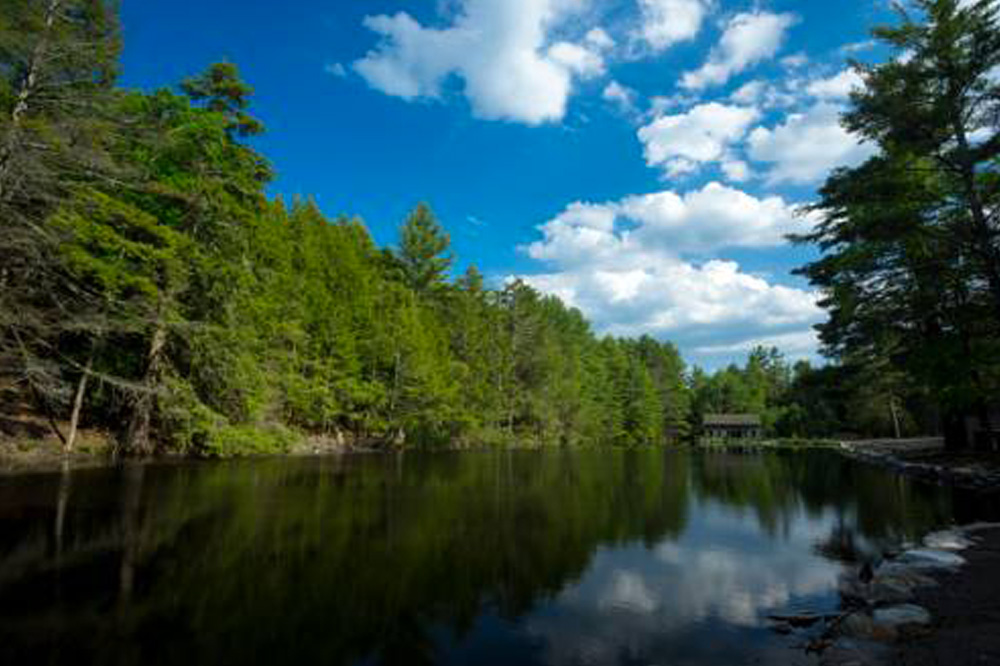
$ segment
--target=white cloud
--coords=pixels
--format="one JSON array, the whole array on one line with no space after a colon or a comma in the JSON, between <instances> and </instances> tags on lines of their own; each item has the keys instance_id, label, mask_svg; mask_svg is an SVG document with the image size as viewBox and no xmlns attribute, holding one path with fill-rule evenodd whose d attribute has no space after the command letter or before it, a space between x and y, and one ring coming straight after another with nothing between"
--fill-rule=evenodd
<instances>
[{"instance_id":1,"label":"white cloud","mask_svg":"<svg viewBox=\"0 0 1000 666\"><path fill-rule=\"evenodd\" d=\"M548 49L548 56L552 61L561 65L567 70L584 78L589 78L601 75L605 72L604 60L600 54L583 46L568 42L558 42Z\"/></svg>"},{"instance_id":2,"label":"white cloud","mask_svg":"<svg viewBox=\"0 0 1000 666\"><path fill-rule=\"evenodd\" d=\"M637 36L650 46L655 51L661 51L675 44L693 39L699 32L711 5L710 0L640 0L641 16L641 26Z\"/></svg>"},{"instance_id":3,"label":"white cloud","mask_svg":"<svg viewBox=\"0 0 1000 666\"><path fill-rule=\"evenodd\" d=\"M800 289L768 283L765 279L744 273L736 262L714 260L698 266L675 258L663 257L644 266L598 269L581 266L553 273L523 276L528 283L541 291L553 294L585 313L602 332L625 336L651 335L670 338L686 349L703 347L711 343L735 345L742 349L751 341L794 333L806 333L824 317L817 303L818 294Z\"/></svg>"},{"instance_id":4,"label":"white cloud","mask_svg":"<svg viewBox=\"0 0 1000 666\"><path fill-rule=\"evenodd\" d=\"M838 51L842 54L851 54L873 49L877 46L877 42L874 40L866 40L864 41L851 43L843 45Z\"/></svg>"},{"instance_id":5,"label":"white cloud","mask_svg":"<svg viewBox=\"0 0 1000 666\"><path fill-rule=\"evenodd\" d=\"M726 248L760 248L781 246L787 233L806 230L811 221L795 217L795 206L778 197L758 198L715 182L685 194L663 191L600 204L575 203L540 228L544 238L525 248L530 257L551 264L553 272L522 277L535 287L581 309L603 331L621 335L651 334L669 336L682 344L707 344L705 340L728 344L807 330L822 317L815 293L767 282L764 278L744 273L734 261L712 260L697 265L682 258L685 254L704 255Z\"/></svg>"},{"instance_id":6,"label":"white cloud","mask_svg":"<svg viewBox=\"0 0 1000 666\"><path fill-rule=\"evenodd\" d=\"M544 239L528 246L528 254L536 259L555 262L562 266L585 264L631 269L657 259L662 255L706 254L727 248L763 248L784 245L786 234L805 231L809 220L796 216L796 206L777 196L756 198L740 190L713 181L701 189L681 194L669 190L627 197L619 201L598 204L579 202L572 204L552 220L541 226Z\"/></svg>"},{"instance_id":7,"label":"white cloud","mask_svg":"<svg viewBox=\"0 0 1000 666\"><path fill-rule=\"evenodd\" d=\"M612 80L604 89L601 96L604 100L616 105L623 111L627 113L633 113L635 110L635 104L637 96L636 91L616 81Z\"/></svg>"},{"instance_id":8,"label":"white cloud","mask_svg":"<svg viewBox=\"0 0 1000 666\"><path fill-rule=\"evenodd\" d=\"M638 135L644 147L645 156L648 166L661 166L669 176L676 176L697 171L703 163L724 160L731 146L743 139L749 127L759 118L759 112L755 108L725 105L712 102L693 107L687 113L661 116L639 130Z\"/></svg>"},{"instance_id":9,"label":"white cloud","mask_svg":"<svg viewBox=\"0 0 1000 666\"><path fill-rule=\"evenodd\" d=\"M846 69L833 77L817 80L807 86L806 93L818 98L836 100L848 98L852 90L864 87L864 79L854 69Z\"/></svg>"},{"instance_id":10,"label":"white cloud","mask_svg":"<svg viewBox=\"0 0 1000 666\"><path fill-rule=\"evenodd\" d=\"M711 52L707 62L698 70L686 73L681 79L681 86L687 89L697 90L727 82L731 77L760 62L774 57L782 46L786 32L796 21L794 15L763 12L739 13L731 18L726 27L719 43Z\"/></svg>"},{"instance_id":11,"label":"white cloud","mask_svg":"<svg viewBox=\"0 0 1000 666\"><path fill-rule=\"evenodd\" d=\"M800 331L762 338L750 339L728 344L698 346L692 351L701 355L725 355L749 352L758 347L776 347L782 350L788 356L801 358L814 355L819 346L818 332L814 330Z\"/></svg>"},{"instance_id":12,"label":"white cloud","mask_svg":"<svg viewBox=\"0 0 1000 666\"><path fill-rule=\"evenodd\" d=\"M789 79L779 83L758 79L747 82L729 96L730 100L742 105L768 109L793 106L800 101L800 97L792 87L796 84L796 79Z\"/></svg>"},{"instance_id":13,"label":"white cloud","mask_svg":"<svg viewBox=\"0 0 1000 666\"><path fill-rule=\"evenodd\" d=\"M745 161L731 157L723 160L720 166L728 181L737 183L741 183L751 179L753 175L749 165Z\"/></svg>"},{"instance_id":14,"label":"white cloud","mask_svg":"<svg viewBox=\"0 0 1000 666\"><path fill-rule=\"evenodd\" d=\"M564 117L575 77L594 76L604 71L603 52L611 39L602 31L592 30L581 45L562 41L546 50L549 32L569 15L585 6L586 0L462 0L461 8L452 25L442 29L425 27L406 13L366 17L365 25L381 36L381 42L364 57L354 63L354 68L371 87L387 94L408 100L440 97L447 81L453 77L461 79L475 115L484 119L507 120L535 124L560 120Z\"/></svg>"},{"instance_id":15,"label":"white cloud","mask_svg":"<svg viewBox=\"0 0 1000 666\"><path fill-rule=\"evenodd\" d=\"M871 145L859 143L858 139L841 126L839 118L844 108L830 103L818 103L803 113L789 115L783 124L770 129L758 126L748 137L749 155L754 161L770 163L772 167L768 175L769 183L812 183L822 180L832 169L842 166L857 166L875 152Z\"/></svg>"},{"instance_id":16,"label":"white cloud","mask_svg":"<svg viewBox=\"0 0 1000 666\"><path fill-rule=\"evenodd\" d=\"M324 71L329 74L335 77L339 78L343 78L347 76L347 71L343 64L339 63L334 63L328 64L324 67Z\"/></svg>"},{"instance_id":17,"label":"white cloud","mask_svg":"<svg viewBox=\"0 0 1000 666\"><path fill-rule=\"evenodd\" d=\"M800 68L809 63L809 57L804 53L798 53L782 58L780 63L787 68L792 69Z\"/></svg>"},{"instance_id":18,"label":"white cloud","mask_svg":"<svg viewBox=\"0 0 1000 666\"><path fill-rule=\"evenodd\" d=\"M730 95L731 100L740 104L747 105L752 105L760 103L762 101L770 86L767 82L758 79L746 83Z\"/></svg>"},{"instance_id":19,"label":"white cloud","mask_svg":"<svg viewBox=\"0 0 1000 666\"><path fill-rule=\"evenodd\" d=\"M606 31L601 28L594 28L587 33L584 39L587 44L598 50L602 51L611 49L615 46L615 42Z\"/></svg>"}]
</instances>

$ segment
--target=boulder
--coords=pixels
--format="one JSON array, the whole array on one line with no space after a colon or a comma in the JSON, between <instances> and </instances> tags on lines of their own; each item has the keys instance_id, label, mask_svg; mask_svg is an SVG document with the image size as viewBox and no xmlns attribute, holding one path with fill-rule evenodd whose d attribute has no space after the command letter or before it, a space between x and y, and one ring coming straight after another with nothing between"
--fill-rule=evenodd
<instances>
[{"instance_id":1,"label":"boulder","mask_svg":"<svg viewBox=\"0 0 1000 666\"><path fill-rule=\"evenodd\" d=\"M895 562L885 563L878 567L875 574L874 582L882 580L892 581L898 583L908 585L914 588L919 587L933 587L938 585L937 581L928 575L926 571L918 567L914 567L904 563L893 561Z\"/></svg>"},{"instance_id":2,"label":"boulder","mask_svg":"<svg viewBox=\"0 0 1000 666\"><path fill-rule=\"evenodd\" d=\"M884 635L892 641L901 636L926 631L930 627L932 620L930 613L923 607L913 604L903 604L884 608L876 609L873 614L876 637Z\"/></svg>"},{"instance_id":3,"label":"boulder","mask_svg":"<svg viewBox=\"0 0 1000 666\"><path fill-rule=\"evenodd\" d=\"M844 635L849 637L886 642L894 642L903 637L918 634L929 629L932 619L928 610L913 604L902 604L883 608L879 608L870 613L855 613L845 618L840 627Z\"/></svg>"},{"instance_id":4,"label":"boulder","mask_svg":"<svg viewBox=\"0 0 1000 666\"><path fill-rule=\"evenodd\" d=\"M963 526L962 531L967 535L973 535L980 532L995 530L1000 529L1000 523L981 522Z\"/></svg>"},{"instance_id":5,"label":"boulder","mask_svg":"<svg viewBox=\"0 0 1000 666\"><path fill-rule=\"evenodd\" d=\"M924 546L929 549L948 551L962 551L974 545L970 539L960 532L956 530L944 530L929 534L924 539Z\"/></svg>"},{"instance_id":6,"label":"boulder","mask_svg":"<svg viewBox=\"0 0 1000 666\"><path fill-rule=\"evenodd\" d=\"M900 557L896 559L894 563L904 565L919 569L931 570L938 569L955 569L963 566L966 562L964 558L950 551L927 548L919 548L904 552Z\"/></svg>"}]
</instances>

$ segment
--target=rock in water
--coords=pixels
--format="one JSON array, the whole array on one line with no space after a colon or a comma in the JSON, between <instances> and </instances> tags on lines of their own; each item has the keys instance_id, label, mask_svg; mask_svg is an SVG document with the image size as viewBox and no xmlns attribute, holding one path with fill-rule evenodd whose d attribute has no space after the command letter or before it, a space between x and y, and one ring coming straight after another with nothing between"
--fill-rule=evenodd
<instances>
[{"instance_id":1,"label":"rock in water","mask_svg":"<svg viewBox=\"0 0 1000 666\"><path fill-rule=\"evenodd\" d=\"M876 638L884 634L888 640L895 640L902 635L922 632L928 629L932 621L930 613L922 607L912 604L905 604L874 610L873 619Z\"/></svg>"},{"instance_id":2,"label":"rock in water","mask_svg":"<svg viewBox=\"0 0 1000 666\"><path fill-rule=\"evenodd\" d=\"M894 642L903 636L916 634L928 629L932 620L928 611L922 607L911 604L900 605L877 609L871 613L856 613L845 619L841 626L842 631L848 636L885 642Z\"/></svg>"},{"instance_id":3,"label":"rock in water","mask_svg":"<svg viewBox=\"0 0 1000 666\"><path fill-rule=\"evenodd\" d=\"M964 550L974 545L972 541L961 533L953 530L945 530L937 532L931 533L924 538L924 544L928 549L950 551L959 551Z\"/></svg>"},{"instance_id":4,"label":"rock in water","mask_svg":"<svg viewBox=\"0 0 1000 666\"><path fill-rule=\"evenodd\" d=\"M926 548L905 551L895 562L919 569L952 569L960 567L966 563L964 558L952 552Z\"/></svg>"}]
</instances>

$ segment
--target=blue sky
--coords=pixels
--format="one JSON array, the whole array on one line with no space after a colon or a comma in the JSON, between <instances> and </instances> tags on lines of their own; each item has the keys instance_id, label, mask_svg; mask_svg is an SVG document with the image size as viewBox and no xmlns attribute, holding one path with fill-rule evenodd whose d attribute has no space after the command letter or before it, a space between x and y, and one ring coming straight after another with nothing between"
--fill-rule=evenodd
<instances>
[{"instance_id":1,"label":"blue sky","mask_svg":"<svg viewBox=\"0 0 1000 666\"><path fill-rule=\"evenodd\" d=\"M296 0L283 3L232 0L125 0L123 11L125 33L124 84L147 89L172 85L219 59L233 60L256 90L254 111L269 127L258 146L277 166L275 193L313 195L328 214L360 215L381 244L393 243L398 225L417 202L428 201L451 234L460 269L472 261L495 282L516 275L584 310L598 331L674 340L690 361L712 368L741 357L755 343L775 344L793 358L815 354L812 325L824 318L808 285L789 272L813 255L809 249L789 247L783 234L809 229L810 219L794 216L796 206L810 201L830 168L858 163L871 152L837 126L837 118L856 79L844 70L846 57L875 61L887 55L868 41L870 26L893 18L882 0Z\"/></svg>"}]
</instances>

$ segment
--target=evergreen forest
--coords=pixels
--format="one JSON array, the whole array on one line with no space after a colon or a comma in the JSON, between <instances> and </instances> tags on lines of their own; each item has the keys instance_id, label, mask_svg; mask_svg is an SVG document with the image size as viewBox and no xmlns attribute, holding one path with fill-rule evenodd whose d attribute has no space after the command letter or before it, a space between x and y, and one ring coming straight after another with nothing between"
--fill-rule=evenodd
<instances>
[{"instance_id":1,"label":"evergreen forest","mask_svg":"<svg viewBox=\"0 0 1000 666\"><path fill-rule=\"evenodd\" d=\"M328 215L308 198L287 200L267 194L276 168L252 146L265 127L254 115L251 89L232 62L215 63L172 88L143 93L116 84L122 43L117 8L105 0L0 0L0 413L32 413L71 450L82 428L103 431L126 456L166 451L211 457L286 451L305 440L343 446L638 445L688 441L705 412L758 413L771 435L784 437L885 436L941 432L967 413L987 415L1000 386L1000 135L999 34L996 2L984 0L962 7L954 0L918 0L916 12L875 35L907 56L878 65L855 64L867 87L855 93L845 124L879 150L867 163L832 174L811 212L822 221L796 239L820 248L823 256L800 270L822 292L830 318L820 329L828 364L790 363L775 349L757 348L746 361L711 374L687 367L675 345L649 337L623 339L598 335L580 312L516 279L492 284L474 267L458 271L447 231L428 204L415 202L392 247L378 247L361 218Z\"/></svg>"}]
</instances>

